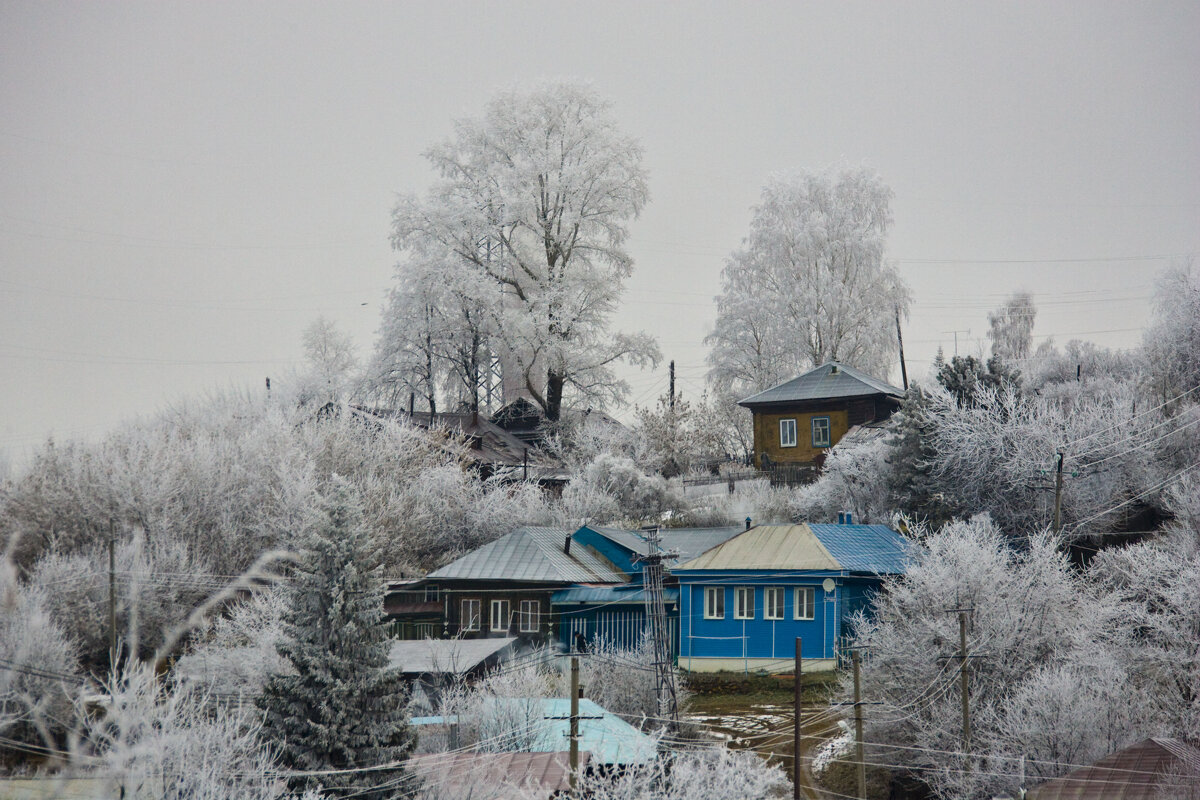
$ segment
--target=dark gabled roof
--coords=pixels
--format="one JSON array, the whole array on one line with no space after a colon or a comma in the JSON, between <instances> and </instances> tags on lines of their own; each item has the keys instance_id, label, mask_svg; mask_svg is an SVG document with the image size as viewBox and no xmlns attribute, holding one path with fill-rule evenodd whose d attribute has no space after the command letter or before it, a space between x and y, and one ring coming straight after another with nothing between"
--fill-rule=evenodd
<instances>
[{"instance_id":1,"label":"dark gabled roof","mask_svg":"<svg viewBox=\"0 0 1200 800\"><path fill-rule=\"evenodd\" d=\"M835 362L828 362L804 374L740 401L739 405L749 407L829 399L838 399L884 395L899 398L903 396L903 390L865 374L849 366Z\"/></svg>"},{"instance_id":2,"label":"dark gabled roof","mask_svg":"<svg viewBox=\"0 0 1200 800\"><path fill-rule=\"evenodd\" d=\"M465 555L452 563L430 573L425 580L463 579L468 580L500 580L543 583L624 583L630 581L628 576L616 570L612 564L581 543L574 543L568 555L563 549L567 536L573 532L567 529L538 527L522 527Z\"/></svg>"},{"instance_id":3,"label":"dark gabled roof","mask_svg":"<svg viewBox=\"0 0 1200 800\"><path fill-rule=\"evenodd\" d=\"M1179 797L1194 796L1186 793L1188 788L1194 791L1200 787L1200 750L1176 739L1150 738L1108 755L1090 766L1082 767L1031 789L1026 796L1031 800L1150 800L1165 796L1174 796L1173 790L1180 790Z\"/></svg>"},{"instance_id":4,"label":"dark gabled roof","mask_svg":"<svg viewBox=\"0 0 1200 800\"><path fill-rule=\"evenodd\" d=\"M527 797L532 790L540 796L556 796L570 791L569 753L561 752L522 752L483 753L469 752L432 753L409 756L409 763L414 771L439 787L444 796L489 798L489 800L514 800ZM579 767L584 770L591 761L591 753L582 750L579 754Z\"/></svg>"}]
</instances>

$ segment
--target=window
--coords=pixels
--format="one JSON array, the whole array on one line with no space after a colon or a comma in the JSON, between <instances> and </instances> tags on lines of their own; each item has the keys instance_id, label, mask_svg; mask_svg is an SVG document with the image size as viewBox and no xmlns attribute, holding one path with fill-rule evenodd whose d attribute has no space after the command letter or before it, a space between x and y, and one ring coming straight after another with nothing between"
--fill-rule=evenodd
<instances>
[{"instance_id":1,"label":"window","mask_svg":"<svg viewBox=\"0 0 1200 800\"><path fill-rule=\"evenodd\" d=\"M461 603L461 629L464 631L479 631L481 622L480 616L481 608L481 601L478 599L463 599Z\"/></svg>"},{"instance_id":2,"label":"window","mask_svg":"<svg viewBox=\"0 0 1200 800\"><path fill-rule=\"evenodd\" d=\"M427 603L438 602L439 600L439 589L437 585L430 585L425 587L424 601Z\"/></svg>"},{"instance_id":3,"label":"window","mask_svg":"<svg viewBox=\"0 0 1200 800\"><path fill-rule=\"evenodd\" d=\"M539 620L540 604L538 600L521 600L520 605L519 630L524 633L535 633L539 632Z\"/></svg>"},{"instance_id":4,"label":"window","mask_svg":"<svg viewBox=\"0 0 1200 800\"><path fill-rule=\"evenodd\" d=\"M770 620L781 620L784 618L785 596L783 587L767 587L764 593L764 618Z\"/></svg>"},{"instance_id":5,"label":"window","mask_svg":"<svg viewBox=\"0 0 1200 800\"><path fill-rule=\"evenodd\" d=\"M736 587L736 598L735 619L753 619L755 615L754 600L754 587Z\"/></svg>"},{"instance_id":6,"label":"window","mask_svg":"<svg viewBox=\"0 0 1200 800\"><path fill-rule=\"evenodd\" d=\"M811 422L812 432L812 447L831 447L831 440L830 417L813 417Z\"/></svg>"},{"instance_id":7,"label":"window","mask_svg":"<svg viewBox=\"0 0 1200 800\"><path fill-rule=\"evenodd\" d=\"M507 632L510 624L510 601L506 599L496 599L491 601L491 622L490 627L493 632Z\"/></svg>"},{"instance_id":8,"label":"window","mask_svg":"<svg viewBox=\"0 0 1200 800\"><path fill-rule=\"evenodd\" d=\"M795 419L781 419L779 423L780 429L780 447L796 447L797 443L797 428Z\"/></svg>"},{"instance_id":9,"label":"window","mask_svg":"<svg viewBox=\"0 0 1200 800\"><path fill-rule=\"evenodd\" d=\"M705 619L725 619L725 587L705 587L705 610L704 615Z\"/></svg>"},{"instance_id":10,"label":"window","mask_svg":"<svg viewBox=\"0 0 1200 800\"><path fill-rule=\"evenodd\" d=\"M794 596L794 618L798 620L810 620L814 618L814 588L810 587L801 587L795 589Z\"/></svg>"}]
</instances>

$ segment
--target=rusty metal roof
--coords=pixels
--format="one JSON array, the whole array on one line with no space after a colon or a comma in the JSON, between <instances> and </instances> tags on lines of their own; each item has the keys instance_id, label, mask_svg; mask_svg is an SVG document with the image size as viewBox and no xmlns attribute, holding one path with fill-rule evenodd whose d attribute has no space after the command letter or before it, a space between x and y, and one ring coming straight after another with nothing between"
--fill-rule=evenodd
<instances>
[{"instance_id":1,"label":"rusty metal roof","mask_svg":"<svg viewBox=\"0 0 1200 800\"><path fill-rule=\"evenodd\" d=\"M1200 750L1177 739L1150 738L1111 754L1089 766L1083 767L1031 789L1027 794L1028 800L1151 800L1166 796L1191 797L1200 792Z\"/></svg>"}]
</instances>

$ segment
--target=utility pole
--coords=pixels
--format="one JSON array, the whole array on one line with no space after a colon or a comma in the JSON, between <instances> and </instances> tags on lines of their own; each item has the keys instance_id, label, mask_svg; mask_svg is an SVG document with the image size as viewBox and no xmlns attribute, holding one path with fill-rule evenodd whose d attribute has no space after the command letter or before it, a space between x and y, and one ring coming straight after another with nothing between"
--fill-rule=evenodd
<instances>
[{"instance_id":1,"label":"utility pole","mask_svg":"<svg viewBox=\"0 0 1200 800\"><path fill-rule=\"evenodd\" d=\"M866 799L866 784L861 690L860 672L861 658L860 651L856 648L852 653L855 717L855 739L858 798L862 800Z\"/></svg>"},{"instance_id":2,"label":"utility pole","mask_svg":"<svg viewBox=\"0 0 1200 800\"><path fill-rule=\"evenodd\" d=\"M1061 532L1061 505L1063 482L1063 470L1064 452L1060 449L1057 454L1057 460L1055 486L1055 495L1053 525L1053 530L1056 535Z\"/></svg>"},{"instance_id":3,"label":"utility pole","mask_svg":"<svg viewBox=\"0 0 1200 800\"><path fill-rule=\"evenodd\" d=\"M903 388L906 392L909 388L904 355L899 306L897 303L894 307L900 363L902 374Z\"/></svg>"},{"instance_id":4,"label":"utility pole","mask_svg":"<svg viewBox=\"0 0 1200 800\"><path fill-rule=\"evenodd\" d=\"M966 629L967 625L967 610L959 610L960 649L959 653L960 669L960 684L962 712L963 749L965 754L969 755L971 746L971 735L969 709L968 659Z\"/></svg>"},{"instance_id":5,"label":"utility pole","mask_svg":"<svg viewBox=\"0 0 1200 800\"><path fill-rule=\"evenodd\" d=\"M663 559L678 555L674 551L662 552L659 548L659 531L656 526L643 530L647 546L647 555L636 560L644 562L643 581L645 596L645 611L651 638L654 667L656 674L656 693L659 709L659 716L671 721L667 724L672 732L678 727L678 704L669 638L669 630L663 595Z\"/></svg>"},{"instance_id":6,"label":"utility pole","mask_svg":"<svg viewBox=\"0 0 1200 800\"><path fill-rule=\"evenodd\" d=\"M675 363L673 359L669 363L669 411L673 414L675 407Z\"/></svg>"},{"instance_id":7,"label":"utility pole","mask_svg":"<svg viewBox=\"0 0 1200 800\"><path fill-rule=\"evenodd\" d=\"M115 675L117 654L116 623L115 590L115 546L114 523L110 517L108 544L109 568L109 610L110 656L110 667Z\"/></svg>"},{"instance_id":8,"label":"utility pole","mask_svg":"<svg viewBox=\"0 0 1200 800\"><path fill-rule=\"evenodd\" d=\"M794 754L793 763L793 800L801 800L800 782L802 766L802 717L801 694L802 660L801 652L802 648L802 637L795 638L794 691L794 713L793 750Z\"/></svg>"},{"instance_id":9,"label":"utility pole","mask_svg":"<svg viewBox=\"0 0 1200 800\"><path fill-rule=\"evenodd\" d=\"M571 656L570 696L569 747L569 784L572 796L577 788L579 761L579 663L578 656Z\"/></svg>"}]
</instances>

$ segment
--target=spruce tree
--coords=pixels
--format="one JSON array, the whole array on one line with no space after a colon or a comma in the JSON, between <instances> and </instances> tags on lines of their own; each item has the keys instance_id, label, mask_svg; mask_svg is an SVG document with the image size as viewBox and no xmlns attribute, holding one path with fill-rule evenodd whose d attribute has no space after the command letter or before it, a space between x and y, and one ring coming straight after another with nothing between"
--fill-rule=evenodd
<instances>
[{"instance_id":1,"label":"spruce tree","mask_svg":"<svg viewBox=\"0 0 1200 800\"><path fill-rule=\"evenodd\" d=\"M389 642L383 620L382 583L367 561L367 543L359 505L345 482L335 477L316 522L306 531L302 558L288 591L290 602L285 618L285 634L277 649L295 670L294 674L274 674L268 681L258 703L265 713L264 735L277 752L282 770L313 772L349 770L327 774L292 777L289 782L294 791L319 787L329 797L386 798L409 795L416 783L402 764L387 768L378 767L405 761L415 741L404 712L406 692L399 672L388 667Z\"/></svg>"}]
</instances>

